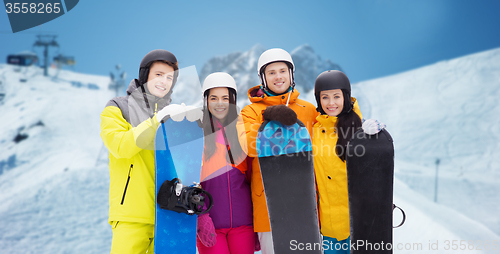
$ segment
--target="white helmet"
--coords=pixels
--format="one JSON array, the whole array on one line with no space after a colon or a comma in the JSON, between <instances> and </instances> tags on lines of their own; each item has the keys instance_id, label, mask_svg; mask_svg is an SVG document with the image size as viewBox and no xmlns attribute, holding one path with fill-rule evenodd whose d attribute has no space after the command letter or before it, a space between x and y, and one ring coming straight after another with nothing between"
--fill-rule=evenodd
<instances>
[{"instance_id":1,"label":"white helmet","mask_svg":"<svg viewBox=\"0 0 500 254\"><path fill-rule=\"evenodd\" d=\"M236 83L233 77L227 73L221 72L216 72L207 76L204 81L202 86L203 94L208 90L213 88L220 87L225 87L234 89L236 93L237 92L237 88Z\"/></svg>"},{"instance_id":2,"label":"white helmet","mask_svg":"<svg viewBox=\"0 0 500 254\"><path fill-rule=\"evenodd\" d=\"M259 58L258 63L257 69L258 75L261 80L261 84L263 84L265 89L266 85L264 75L264 70L270 63L279 62L283 62L287 63L287 65L291 66L290 75L291 86L294 87L295 83L294 82L294 76L295 66L292 59L291 55L286 51L280 48L275 48L264 51Z\"/></svg>"},{"instance_id":3,"label":"white helmet","mask_svg":"<svg viewBox=\"0 0 500 254\"><path fill-rule=\"evenodd\" d=\"M258 61L258 68L257 66L258 75L260 76L263 67L264 67L271 63L276 62L285 62L291 65L294 72L295 68L291 55L286 51L280 48L274 48L268 50L261 54Z\"/></svg>"}]
</instances>

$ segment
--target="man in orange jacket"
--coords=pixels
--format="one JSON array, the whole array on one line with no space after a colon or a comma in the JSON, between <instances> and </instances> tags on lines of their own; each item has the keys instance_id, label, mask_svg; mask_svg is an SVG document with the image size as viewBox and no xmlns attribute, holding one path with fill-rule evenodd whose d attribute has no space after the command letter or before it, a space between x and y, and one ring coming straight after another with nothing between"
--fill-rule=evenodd
<instances>
[{"instance_id":1,"label":"man in orange jacket","mask_svg":"<svg viewBox=\"0 0 500 254\"><path fill-rule=\"evenodd\" d=\"M261 81L261 85L250 88L248 92L248 97L252 103L243 108L241 114L244 126L244 135L240 135L242 144L246 143L247 154L253 158L252 167L251 187L254 216L254 229L258 234L263 254L274 253L270 224L264 190L256 148L256 140L259 127L264 122L264 118L268 120L277 120L283 123L297 118L305 124L311 136L312 127L318 114L315 106L304 100L298 99L299 93L295 88L294 77L294 72L295 68L291 57L289 53L282 49L274 48L266 51L261 55L258 61L258 74ZM243 133L241 124L239 130Z\"/></svg>"}]
</instances>

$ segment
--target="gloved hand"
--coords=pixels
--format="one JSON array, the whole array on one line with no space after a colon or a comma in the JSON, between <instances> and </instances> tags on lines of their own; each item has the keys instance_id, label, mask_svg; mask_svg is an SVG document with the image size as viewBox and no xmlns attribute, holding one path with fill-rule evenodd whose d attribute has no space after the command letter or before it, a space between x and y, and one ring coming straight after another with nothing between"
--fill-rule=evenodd
<instances>
[{"instance_id":1,"label":"gloved hand","mask_svg":"<svg viewBox=\"0 0 500 254\"><path fill-rule=\"evenodd\" d=\"M173 120L178 122L183 120L185 115L185 107L186 107L184 103L180 104L182 105L176 104L171 104L167 106L166 106L162 109L156 114L157 121L160 122L167 116L169 116Z\"/></svg>"},{"instance_id":2,"label":"gloved hand","mask_svg":"<svg viewBox=\"0 0 500 254\"><path fill-rule=\"evenodd\" d=\"M213 247L216 243L216 238L217 236L213 222L208 213L207 213L199 216L198 215L197 222L197 235L200 240L204 246L209 247Z\"/></svg>"},{"instance_id":3,"label":"gloved hand","mask_svg":"<svg viewBox=\"0 0 500 254\"><path fill-rule=\"evenodd\" d=\"M266 108L263 114L263 118L266 120L273 121L277 121L284 125L292 125L296 123L297 121L297 115L293 110L286 106L282 104L274 106L270 106Z\"/></svg>"},{"instance_id":4,"label":"gloved hand","mask_svg":"<svg viewBox=\"0 0 500 254\"><path fill-rule=\"evenodd\" d=\"M386 126L385 124L378 121L379 120L371 119L367 119L369 120L365 120L362 124L362 128L365 133L369 135L373 135L379 133L382 129L386 128Z\"/></svg>"},{"instance_id":5,"label":"gloved hand","mask_svg":"<svg viewBox=\"0 0 500 254\"><path fill-rule=\"evenodd\" d=\"M202 112L201 108L197 108L193 106L186 106L185 109L186 119L191 122L198 121L196 120L201 120L203 116L203 110Z\"/></svg>"}]
</instances>

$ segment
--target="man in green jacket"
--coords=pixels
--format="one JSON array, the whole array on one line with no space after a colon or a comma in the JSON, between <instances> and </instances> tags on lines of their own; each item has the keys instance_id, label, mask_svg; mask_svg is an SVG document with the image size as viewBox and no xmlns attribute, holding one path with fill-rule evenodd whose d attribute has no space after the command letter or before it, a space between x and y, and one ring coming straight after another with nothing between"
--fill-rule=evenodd
<instances>
[{"instance_id":1,"label":"man in green jacket","mask_svg":"<svg viewBox=\"0 0 500 254\"><path fill-rule=\"evenodd\" d=\"M110 100L101 114L101 137L109 152L109 167L110 175L109 198L109 222L112 227L113 235L111 253L153 253L155 213L155 164L154 141L157 128L162 119L174 112L178 112L181 105L170 105L172 91L178 75L178 65L176 57L167 50L153 50L146 55L141 62L139 72L139 79L132 80L127 90L127 96L117 97Z\"/></svg>"}]
</instances>

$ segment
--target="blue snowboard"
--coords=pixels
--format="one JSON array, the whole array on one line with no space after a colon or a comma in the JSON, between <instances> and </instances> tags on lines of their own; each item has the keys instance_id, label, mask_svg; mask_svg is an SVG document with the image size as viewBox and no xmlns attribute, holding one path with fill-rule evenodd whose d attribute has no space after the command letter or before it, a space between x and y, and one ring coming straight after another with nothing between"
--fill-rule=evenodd
<instances>
[{"instance_id":1,"label":"blue snowboard","mask_svg":"<svg viewBox=\"0 0 500 254\"><path fill-rule=\"evenodd\" d=\"M194 184L192 182L199 182L200 177L203 149L204 145L203 140L203 130L199 126L197 122L190 122L186 119L178 123L169 118L165 123L161 124L157 129L155 141L156 181L155 193L157 194L162 184L167 180L171 180L175 178L179 178L185 186ZM197 216L163 209L162 210L156 202L154 253L159 254L196 253L196 244Z\"/></svg>"},{"instance_id":2,"label":"blue snowboard","mask_svg":"<svg viewBox=\"0 0 500 254\"><path fill-rule=\"evenodd\" d=\"M288 253L322 253L320 233L317 214L314 171L312 156L312 148L309 134L303 123L299 121L294 125L286 126L274 121L265 121L260 127L257 138L257 149L270 220L275 254Z\"/></svg>"}]
</instances>

